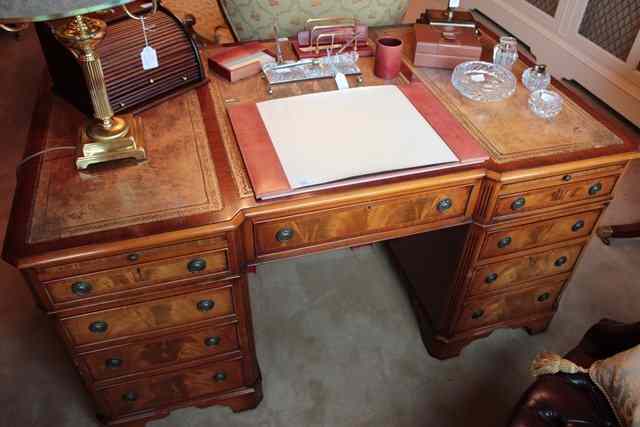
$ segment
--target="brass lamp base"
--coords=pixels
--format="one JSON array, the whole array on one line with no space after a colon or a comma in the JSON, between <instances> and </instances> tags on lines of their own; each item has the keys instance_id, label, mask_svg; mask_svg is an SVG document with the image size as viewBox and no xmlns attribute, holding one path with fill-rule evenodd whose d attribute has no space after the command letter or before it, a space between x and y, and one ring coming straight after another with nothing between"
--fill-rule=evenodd
<instances>
[{"instance_id":1,"label":"brass lamp base","mask_svg":"<svg viewBox=\"0 0 640 427\"><path fill-rule=\"evenodd\" d=\"M146 154L142 129L142 125L139 119L130 114L126 115L113 117L114 121L113 126L108 133L105 129L98 125L91 124L81 131L81 139L78 151L78 157L76 160L76 166L78 170L84 170L90 165L114 160L132 158L138 160L146 160Z\"/></svg>"}]
</instances>

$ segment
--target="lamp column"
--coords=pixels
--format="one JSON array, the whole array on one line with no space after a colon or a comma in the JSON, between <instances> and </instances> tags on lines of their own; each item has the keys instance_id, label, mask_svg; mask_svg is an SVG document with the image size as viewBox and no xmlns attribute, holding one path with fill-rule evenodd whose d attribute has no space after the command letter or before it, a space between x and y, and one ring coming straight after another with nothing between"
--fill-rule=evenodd
<instances>
[{"instance_id":1,"label":"lamp column","mask_svg":"<svg viewBox=\"0 0 640 427\"><path fill-rule=\"evenodd\" d=\"M94 110L94 117L98 120L92 120L83 131L79 157L76 161L77 169L84 169L91 164L123 158L134 158L141 160L146 158L145 149L141 146L142 138L138 125L132 115L121 117L115 117L109 102L103 69L97 52L96 47L106 34L106 25L104 21L83 16L77 16L55 30L56 37L74 54L82 69Z\"/></svg>"}]
</instances>

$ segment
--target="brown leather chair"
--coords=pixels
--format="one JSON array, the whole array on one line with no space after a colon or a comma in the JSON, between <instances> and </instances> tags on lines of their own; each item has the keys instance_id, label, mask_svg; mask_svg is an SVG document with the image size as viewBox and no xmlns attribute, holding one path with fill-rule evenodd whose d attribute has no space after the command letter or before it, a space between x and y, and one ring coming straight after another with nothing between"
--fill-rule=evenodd
<instances>
[{"instance_id":1,"label":"brown leather chair","mask_svg":"<svg viewBox=\"0 0 640 427\"><path fill-rule=\"evenodd\" d=\"M556 374L540 376L524 394L515 408L509 424L510 427L559 427L563 426L608 427L620 427L604 395L591 380L587 374ZM588 331L576 348L575 348L564 357L587 369L595 360L606 358L640 344L640 322L633 324L625 324L604 318Z\"/></svg>"}]
</instances>

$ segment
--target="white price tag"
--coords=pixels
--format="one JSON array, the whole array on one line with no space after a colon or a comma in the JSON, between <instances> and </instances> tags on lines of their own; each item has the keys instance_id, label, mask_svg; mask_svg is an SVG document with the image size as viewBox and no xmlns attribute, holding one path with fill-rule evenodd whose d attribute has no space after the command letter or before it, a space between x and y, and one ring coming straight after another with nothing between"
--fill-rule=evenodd
<instances>
[{"instance_id":1,"label":"white price tag","mask_svg":"<svg viewBox=\"0 0 640 427\"><path fill-rule=\"evenodd\" d=\"M143 49L140 54L143 67L144 70L150 70L158 67L159 63L157 54L156 50L149 45L149 41L147 35L147 29L145 25L144 17L140 17L140 20L142 28L145 43L145 47Z\"/></svg>"},{"instance_id":2,"label":"white price tag","mask_svg":"<svg viewBox=\"0 0 640 427\"><path fill-rule=\"evenodd\" d=\"M156 50L150 46L146 46L141 52L140 56L142 61L143 69L146 70L157 68L159 65L157 54Z\"/></svg>"},{"instance_id":3,"label":"white price tag","mask_svg":"<svg viewBox=\"0 0 640 427\"><path fill-rule=\"evenodd\" d=\"M338 89L338 90L342 90L349 89L349 85L348 81L346 77L343 73L338 73L335 75L335 79Z\"/></svg>"}]
</instances>

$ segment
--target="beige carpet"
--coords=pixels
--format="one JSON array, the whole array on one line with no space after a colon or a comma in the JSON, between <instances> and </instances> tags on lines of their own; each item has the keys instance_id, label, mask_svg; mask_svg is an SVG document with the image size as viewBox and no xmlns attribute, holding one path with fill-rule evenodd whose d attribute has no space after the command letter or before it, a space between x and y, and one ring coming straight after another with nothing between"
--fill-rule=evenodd
<instances>
[{"instance_id":1,"label":"beige carpet","mask_svg":"<svg viewBox=\"0 0 640 427\"><path fill-rule=\"evenodd\" d=\"M514 403L531 380L527 373L528 363L539 350L547 349L562 352L574 346L587 328L604 316L628 322L640 320L640 285L640 240L615 241L609 248L593 240L562 301L559 314L546 333L532 337L520 330L502 330L469 346L460 357L443 363L430 357L423 348L410 307L397 276L380 246L339 251L264 265L250 278L258 352L264 377L265 399L256 410L234 415L227 408L187 409L174 412L169 418L149 424L154 427L241 426L407 426L503 426ZM0 261L0 426L84 427L97 425L92 409L79 380L44 315L37 310L20 275L10 266ZM0 130L0 238L3 238L15 183L14 170L24 146L42 66L40 53L32 33L19 42L0 32ZM605 223L640 220L640 164L636 163L621 185L617 200L608 211Z\"/></svg>"}]
</instances>

